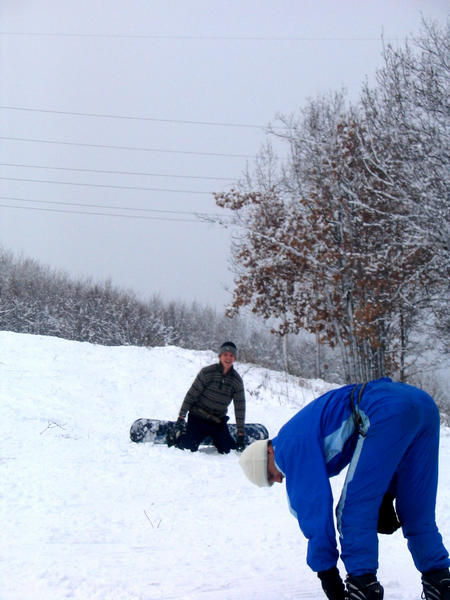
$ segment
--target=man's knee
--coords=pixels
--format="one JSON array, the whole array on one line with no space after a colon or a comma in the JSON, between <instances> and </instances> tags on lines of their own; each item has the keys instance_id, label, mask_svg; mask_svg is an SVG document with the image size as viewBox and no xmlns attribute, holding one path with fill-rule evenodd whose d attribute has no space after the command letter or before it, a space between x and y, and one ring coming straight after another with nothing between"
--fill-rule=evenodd
<instances>
[{"instance_id":1,"label":"man's knee","mask_svg":"<svg viewBox=\"0 0 450 600\"><path fill-rule=\"evenodd\" d=\"M219 454L229 454L231 449L230 447L221 447L216 445L216 448Z\"/></svg>"},{"instance_id":2,"label":"man's knee","mask_svg":"<svg viewBox=\"0 0 450 600\"><path fill-rule=\"evenodd\" d=\"M222 432L221 436L214 437L213 442L217 450L221 454L226 454L230 453L231 449L235 449L236 445L233 439L227 430L226 432Z\"/></svg>"},{"instance_id":3,"label":"man's knee","mask_svg":"<svg viewBox=\"0 0 450 600\"><path fill-rule=\"evenodd\" d=\"M199 443L195 437L191 435L187 432L179 438L176 444L176 447L182 450L189 450L192 452L198 451Z\"/></svg>"}]
</instances>

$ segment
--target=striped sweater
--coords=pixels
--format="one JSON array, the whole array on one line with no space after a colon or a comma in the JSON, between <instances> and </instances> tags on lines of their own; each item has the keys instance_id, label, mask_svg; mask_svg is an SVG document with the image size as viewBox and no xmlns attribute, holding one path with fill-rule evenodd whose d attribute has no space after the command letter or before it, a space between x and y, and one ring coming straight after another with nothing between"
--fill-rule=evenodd
<instances>
[{"instance_id":1,"label":"striped sweater","mask_svg":"<svg viewBox=\"0 0 450 600\"><path fill-rule=\"evenodd\" d=\"M233 367L224 375L221 363L217 363L203 368L198 374L185 397L179 415L185 417L188 411L201 418L207 418L217 422L226 415L229 404L233 401L237 428L239 433L244 433L245 411L245 393L242 379Z\"/></svg>"}]
</instances>

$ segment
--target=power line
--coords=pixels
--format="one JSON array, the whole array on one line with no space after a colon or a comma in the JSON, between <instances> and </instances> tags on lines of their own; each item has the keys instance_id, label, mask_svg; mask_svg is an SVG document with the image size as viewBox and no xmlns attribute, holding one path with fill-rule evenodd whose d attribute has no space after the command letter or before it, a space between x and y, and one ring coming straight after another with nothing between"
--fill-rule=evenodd
<instances>
[{"instance_id":1,"label":"power line","mask_svg":"<svg viewBox=\"0 0 450 600\"><path fill-rule=\"evenodd\" d=\"M0 196L1 200L24 202L51 205L61 205L65 207L70 206L74 207L89 208L111 210L131 211L138 212L163 214L180 215L188 215L211 220L218 218L222 219L231 217L228 215L222 215L211 213L201 213L193 211L186 211L162 209L155 209L135 207L114 206L94 204L89 204L73 202L61 201L38 200L32 199L4 196ZM89 211L84 214L94 214Z\"/></svg>"},{"instance_id":2,"label":"power line","mask_svg":"<svg viewBox=\"0 0 450 600\"><path fill-rule=\"evenodd\" d=\"M340 42L347 41L375 41L379 42L381 38L370 36L349 37L339 36L255 36L250 35L246 36L242 35L219 36L195 35L172 35L150 34L118 34L96 33L43 32L0 32L0 35L7 36L21 36L82 38L126 39L172 40L213 41L245 41L270 42L275 41L301 42L320 41L325 42L336 41ZM386 40L402 40L407 39L404 37L396 37L392 38L386 38Z\"/></svg>"},{"instance_id":3,"label":"power line","mask_svg":"<svg viewBox=\"0 0 450 600\"><path fill-rule=\"evenodd\" d=\"M28 107L20 107L0 105L0 109L6 110L34 112L63 115L69 116L102 118L122 120L131 120L157 122L180 124L198 125L228 127L246 128L259 129L266 129L266 126L252 124L216 122L210 121L181 120L179 119L165 119L149 117L144 117L128 115L123 115L100 113L90 113L71 111L67 111L48 109L44 109Z\"/></svg>"},{"instance_id":4,"label":"power line","mask_svg":"<svg viewBox=\"0 0 450 600\"><path fill-rule=\"evenodd\" d=\"M101 184L91 184L87 183L46 180L6 177L0 176L0 180L6 180L19 182L42 183L48 184L69 185L86 187L103 188L118 189L131 190L146 191L161 192L182 193L197 194L210 195L214 193L211 191L185 190L174 189L158 188L138 186L125 186Z\"/></svg>"},{"instance_id":5,"label":"power line","mask_svg":"<svg viewBox=\"0 0 450 600\"><path fill-rule=\"evenodd\" d=\"M191 155L236 158L244 158L253 159L257 157L254 155L224 153L202 152L175 150L160 149L141 147L98 144L75 142L70 142L58 140L50 140L35 138L25 138L5 136L0 136L0 139L12 141L28 142L33 143L55 144L62 145L108 149L149 152Z\"/></svg>"},{"instance_id":6,"label":"power line","mask_svg":"<svg viewBox=\"0 0 450 600\"><path fill-rule=\"evenodd\" d=\"M4 204L0 204L0 208L8 208L32 211L74 214L113 217L142 220L153 220L164 221L181 222L202 223L207 222L200 219L189 219L165 217L153 217L141 215L128 215L111 213L83 211L67 210L46 208L30 207L23 207Z\"/></svg>"},{"instance_id":7,"label":"power line","mask_svg":"<svg viewBox=\"0 0 450 600\"><path fill-rule=\"evenodd\" d=\"M7 163L0 162L0 166L5 166L23 168L31 168L77 172L82 172L121 175L144 176L156 177L179 178L197 179L204 180L232 181L232 179L228 178L209 176L181 175L177 174L164 174L144 172L120 171L79 168L73 168L53 166Z\"/></svg>"}]
</instances>

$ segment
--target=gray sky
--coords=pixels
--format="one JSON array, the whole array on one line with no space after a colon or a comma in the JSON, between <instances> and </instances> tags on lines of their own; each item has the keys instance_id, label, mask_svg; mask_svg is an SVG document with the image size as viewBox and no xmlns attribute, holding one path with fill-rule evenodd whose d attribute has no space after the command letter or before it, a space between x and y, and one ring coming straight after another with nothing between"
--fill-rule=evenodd
<instances>
[{"instance_id":1,"label":"gray sky","mask_svg":"<svg viewBox=\"0 0 450 600\"><path fill-rule=\"evenodd\" d=\"M163 299L195 301L221 309L231 298L233 275L229 269L230 231L197 221L195 212L219 213L210 192L228 189L240 177L264 141L264 128L278 113L293 114L312 96L346 87L350 97L356 97L366 75L371 82L381 61L381 35L402 42L405 36L418 33L422 16L444 24L449 13L446 0L133 0L0 0L0 246L78 277L91 277L94 282L110 279L114 285L135 291L142 300L159 293Z\"/></svg>"}]
</instances>

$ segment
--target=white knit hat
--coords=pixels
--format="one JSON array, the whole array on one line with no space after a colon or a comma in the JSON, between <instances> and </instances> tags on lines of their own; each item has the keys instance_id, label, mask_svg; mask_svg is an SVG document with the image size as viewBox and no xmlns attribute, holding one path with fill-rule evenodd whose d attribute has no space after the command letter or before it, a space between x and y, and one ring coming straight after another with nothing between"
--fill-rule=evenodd
<instances>
[{"instance_id":1,"label":"white knit hat","mask_svg":"<svg viewBox=\"0 0 450 600\"><path fill-rule=\"evenodd\" d=\"M268 466L268 444L269 440L257 440L246 448L239 459L239 463L245 474L251 482L260 487L267 487L271 485L268 480L268 474L267 470Z\"/></svg>"}]
</instances>

